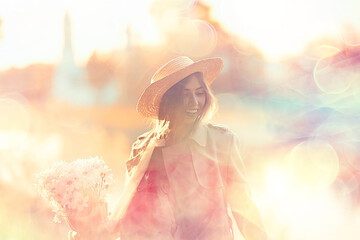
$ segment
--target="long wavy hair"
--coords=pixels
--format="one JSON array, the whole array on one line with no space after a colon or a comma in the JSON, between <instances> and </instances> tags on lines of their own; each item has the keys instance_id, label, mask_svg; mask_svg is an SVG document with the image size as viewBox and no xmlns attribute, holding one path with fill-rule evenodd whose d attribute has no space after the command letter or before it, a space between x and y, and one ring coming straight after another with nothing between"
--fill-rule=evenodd
<instances>
[{"instance_id":1,"label":"long wavy hair","mask_svg":"<svg viewBox=\"0 0 360 240\"><path fill-rule=\"evenodd\" d=\"M201 72L196 72L186 77L173 86L168 90L166 92L162 98L159 109L158 118L154 121L153 125L153 129L154 137L158 138L162 138L167 136L172 133L176 134L178 122L182 120L181 114L183 114L181 110L183 107L183 94L184 86L190 77L195 76L205 91L206 101L203 110L199 116L194 122L193 127L195 127L201 121L205 122L211 120L211 119L217 110L217 101L211 90L204 80Z\"/></svg>"}]
</instances>

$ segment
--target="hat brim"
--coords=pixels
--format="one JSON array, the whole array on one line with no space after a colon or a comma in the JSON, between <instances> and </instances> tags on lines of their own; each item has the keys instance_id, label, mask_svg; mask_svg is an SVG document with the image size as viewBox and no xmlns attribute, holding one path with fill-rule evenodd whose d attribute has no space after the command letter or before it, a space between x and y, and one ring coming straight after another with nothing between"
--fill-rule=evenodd
<instances>
[{"instance_id":1,"label":"hat brim","mask_svg":"<svg viewBox=\"0 0 360 240\"><path fill-rule=\"evenodd\" d=\"M215 80L221 71L223 67L223 60L220 58L210 58L198 61L175 72L153 83L145 89L140 98L137 104L136 108L139 113L145 117L156 118L158 117L159 108L161 100L166 91L177 83L193 73L197 72L201 72L206 83L209 85Z\"/></svg>"}]
</instances>

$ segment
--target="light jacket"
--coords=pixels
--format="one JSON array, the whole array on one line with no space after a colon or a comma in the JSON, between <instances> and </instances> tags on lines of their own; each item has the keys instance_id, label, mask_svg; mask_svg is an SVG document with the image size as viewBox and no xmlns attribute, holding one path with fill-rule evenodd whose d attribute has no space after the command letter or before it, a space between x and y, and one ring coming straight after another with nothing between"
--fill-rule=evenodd
<instances>
[{"instance_id":1,"label":"light jacket","mask_svg":"<svg viewBox=\"0 0 360 240\"><path fill-rule=\"evenodd\" d=\"M200 124L192 133L189 137L189 142L194 168L198 182L202 186L206 188L223 188L224 196L232 212L240 215L256 225L261 226L261 220L257 210L251 199L248 183L246 179L246 172L244 164L239 151L239 142L237 136L225 127L208 124ZM123 217L130 202L149 164L154 148L157 147L165 146L165 139L155 139L152 132L147 132L139 137L132 147L132 151L129 159L126 163L127 169L127 179L123 193L119 200L117 205L111 215L110 219L117 221Z\"/></svg>"}]
</instances>

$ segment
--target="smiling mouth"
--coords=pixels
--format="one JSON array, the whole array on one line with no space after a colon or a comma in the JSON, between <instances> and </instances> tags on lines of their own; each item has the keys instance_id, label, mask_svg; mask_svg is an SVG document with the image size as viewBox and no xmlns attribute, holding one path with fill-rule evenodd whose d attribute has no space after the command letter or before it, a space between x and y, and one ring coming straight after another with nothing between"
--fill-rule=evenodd
<instances>
[{"instance_id":1,"label":"smiling mouth","mask_svg":"<svg viewBox=\"0 0 360 240\"><path fill-rule=\"evenodd\" d=\"M190 109L192 110L187 110L185 111L187 116L192 117L193 117L197 116L200 111L197 109Z\"/></svg>"},{"instance_id":2,"label":"smiling mouth","mask_svg":"<svg viewBox=\"0 0 360 240\"><path fill-rule=\"evenodd\" d=\"M199 111L197 109L194 109L190 110L186 110L187 113L197 113Z\"/></svg>"}]
</instances>

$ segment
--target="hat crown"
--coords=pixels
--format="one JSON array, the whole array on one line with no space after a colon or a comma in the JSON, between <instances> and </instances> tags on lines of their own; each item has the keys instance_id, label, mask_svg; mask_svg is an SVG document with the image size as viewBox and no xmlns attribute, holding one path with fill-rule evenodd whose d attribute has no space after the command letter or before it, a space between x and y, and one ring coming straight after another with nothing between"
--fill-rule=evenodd
<instances>
[{"instance_id":1,"label":"hat crown","mask_svg":"<svg viewBox=\"0 0 360 240\"><path fill-rule=\"evenodd\" d=\"M153 76L151 80L151 83L153 83L166 77L194 63L194 61L189 58L185 56L180 56L170 61L161 67Z\"/></svg>"}]
</instances>

